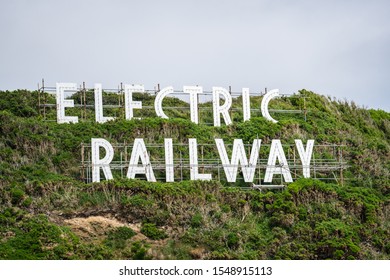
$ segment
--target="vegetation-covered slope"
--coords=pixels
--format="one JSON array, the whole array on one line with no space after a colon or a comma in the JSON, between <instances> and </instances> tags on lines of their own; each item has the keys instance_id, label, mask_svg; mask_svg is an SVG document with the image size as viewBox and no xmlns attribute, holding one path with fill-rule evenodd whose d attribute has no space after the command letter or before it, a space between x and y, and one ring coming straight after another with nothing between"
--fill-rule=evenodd
<instances>
[{"instance_id":1,"label":"vegetation-covered slope","mask_svg":"<svg viewBox=\"0 0 390 280\"><path fill-rule=\"evenodd\" d=\"M255 113L250 121L242 122L241 111L233 111L233 125L218 128L190 123L188 111L167 110L170 120L155 118L152 113L142 120L123 120L123 109L111 109L105 113L118 116L115 121L99 124L93 122L94 112L88 108L86 119L76 124L58 124L50 120L55 120L55 111L47 109L45 116L37 111L38 93L20 90L12 92L0 92L0 259L120 259L124 258L143 259L274 259L390 259L390 114L380 110L368 110L357 107L352 103L338 101L303 90L295 96L272 101L272 107L289 109L303 108L302 95L306 95L307 121L300 115L278 115L279 124L270 123ZM86 184L80 180L80 143L90 143L92 137L102 137L112 142L130 142L140 136L150 143L163 143L163 138L169 137L180 143L186 143L189 138L197 138L199 143L212 143L214 138L222 138L230 142L237 137L250 144L258 136L265 144L275 137L287 143L293 143L293 139L316 139L316 143L346 144L343 155L350 167L344 173L345 181L343 185L311 179L299 179L282 191L262 192L224 186L219 182L186 181L175 183L149 183L144 181L117 179L100 183ZM147 96L139 95L145 107L153 101ZM83 111L76 108L68 111L70 115L82 115ZM167 98L165 102L175 104L185 104L181 100ZM252 108L259 108L259 98L252 98ZM203 122L211 122L212 115L202 114ZM53 103L53 97L47 96L47 102ZM88 93L87 98L92 101L92 93ZM116 99L107 95L105 100ZM240 107L240 98L235 103Z\"/></svg>"}]
</instances>

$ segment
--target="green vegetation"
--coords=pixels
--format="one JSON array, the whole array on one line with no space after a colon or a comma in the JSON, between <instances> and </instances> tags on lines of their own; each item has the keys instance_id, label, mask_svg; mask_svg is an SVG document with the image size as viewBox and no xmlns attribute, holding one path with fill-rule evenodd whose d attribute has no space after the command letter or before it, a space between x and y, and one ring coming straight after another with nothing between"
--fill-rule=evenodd
<instances>
[{"instance_id":1,"label":"green vegetation","mask_svg":"<svg viewBox=\"0 0 390 280\"><path fill-rule=\"evenodd\" d=\"M144 235L153 240L159 240L167 238L169 236L162 230L158 229L156 225L151 223L144 223L142 226L141 231Z\"/></svg>"},{"instance_id":2,"label":"green vegetation","mask_svg":"<svg viewBox=\"0 0 390 280\"><path fill-rule=\"evenodd\" d=\"M279 123L273 125L254 113L252 121L242 122L242 112L233 112L234 125L217 128L206 125L196 125L190 122L188 111L166 111L172 118L167 120L156 118L150 111L143 120L124 120L122 109L110 109L107 114L118 116L117 120L103 124L95 124L93 110L87 109L87 117L76 124L59 124L47 120L55 119L55 111L48 109L45 117L37 110L38 92L20 90L0 92L0 259L390 259L390 113L379 110L366 110L344 101L338 101L304 90L289 98L281 98L272 102L274 108L298 109L303 107L301 96L306 95L307 121L300 115L278 114ZM331 180L299 179L282 191L270 191L242 190L239 183L226 185L222 182L187 181L170 183L120 179L87 184L81 180L80 163L80 143L89 143L92 137L102 137L113 143L131 141L140 135L149 143L163 143L164 138L169 137L184 143L191 137L197 138L199 143L209 143L216 137L229 141L233 138L241 138L246 144L258 137L268 144L274 137L291 144L295 138L304 140L315 138L317 143L344 144L343 156L350 166L344 173L344 185ZM143 98L144 106L152 103L152 98L139 94L133 98ZM185 103L167 97L165 106ZM118 97L107 94L104 102L116 102ZM260 98L251 98L252 108L258 108ZM201 120L211 123L211 116L203 113ZM79 109L75 108L68 112L83 117ZM48 95L47 102L53 102L53 97ZM86 96L92 102L92 92ZM240 107L239 98L233 102ZM202 104L203 109L211 104Z\"/></svg>"}]
</instances>

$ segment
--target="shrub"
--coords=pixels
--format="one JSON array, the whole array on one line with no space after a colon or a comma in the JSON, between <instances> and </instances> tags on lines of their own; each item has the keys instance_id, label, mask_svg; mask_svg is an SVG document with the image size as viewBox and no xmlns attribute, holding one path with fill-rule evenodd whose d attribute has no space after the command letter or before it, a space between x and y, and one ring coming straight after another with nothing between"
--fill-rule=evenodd
<instances>
[{"instance_id":1,"label":"shrub","mask_svg":"<svg viewBox=\"0 0 390 280\"><path fill-rule=\"evenodd\" d=\"M227 236L227 246L231 249L236 249L239 245L239 240L240 242L239 236L235 233L229 233Z\"/></svg>"},{"instance_id":2,"label":"shrub","mask_svg":"<svg viewBox=\"0 0 390 280\"><path fill-rule=\"evenodd\" d=\"M158 229L156 225L151 223L144 223L141 228L141 233L142 233L149 238L153 240L159 240L167 238L169 236L162 230Z\"/></svg>"},{"instance_id":3,"label":"shrub","mask_svg":"<svg viewBox=\"0 0 390 280\"><path fill-rule=\"evenodd\" d=\"M127 240L132 238L132 237L137 234L130 228L123 226L124 227L119 227L109 232L105 244L110 247L118 249L120 248L124 248Z\"/></svg>"},{"instance_id":4,"label":"shrub","mask_svg":"<svg viewBox=\"0 0 390 280\"><path fill-rule=\"evenodd\" d=\"M199 213L197 213L192 217L191 222L191 226L195 228L200 227L203 223L203 218L201 214Z\"/></svg>"},{"instance_id":5,"label":"shrub","mask_svg":"<svg viewBox=\"0 0 390 280\"><path fill-rule=\"evenodd\" d=\"M12 188L10 192L11 192L11 198L12 204L16 204L20 203L23 199L25 195L25 192L21 189L19 187L15 187L13 188Z\"/></svg>"}]
</instances>

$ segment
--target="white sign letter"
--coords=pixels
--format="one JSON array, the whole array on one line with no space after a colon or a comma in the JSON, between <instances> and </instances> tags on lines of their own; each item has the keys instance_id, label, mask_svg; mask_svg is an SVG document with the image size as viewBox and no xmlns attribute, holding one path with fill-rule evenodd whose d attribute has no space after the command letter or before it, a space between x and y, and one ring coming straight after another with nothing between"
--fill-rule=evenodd
<instances>
[{"instance_id":1,"label":"white sign letter","mask_svg":"<svg viewBox=\"0 0 390 280\"><path fill-rule=\"evenodd\" d=\"M257 139L254 139L252 147L251 156L250 154L249 165L242 139L235 139L233 145L232 158L230 162L225 148L223 139L215 139L218 150L226 176L228 182L236 182L237 173L239 164L241 164L241 168L245 182L253 182L253 178L255 173L256 164L258 159L261 140Z\"/></svg>"},{"instance_id":2,"label":"white sign letter","mask_svg":"<svg viewBox=\"0 0 390 280\"><path fill-rule=\"evenodd\" d=\"M293 182L292 178L284 151L283 150L280 140L272 140L272 142L266 171L264 179L264 182L272 182L273 176L275 174L282 174L286 182ZM279 166L276 166L276 162L277 158L279 161Z\"/></svg>"},{"instance_id":3,"label":"white sign letter","mask_svg":"<svg viewBox=\"0 0 390 280\"><path fill-rule=\"evenodd\" d=\"M76 116L65 116L65 108L68 107L74 107L74 100L65 99L65 90L77 91L77 84L73 83L56 83L56 93L57 113L57 123L77 123L78 121L78 117Z\"/></svg>"},{"instance_id":4,"label":"white sign letter","mask_svg":"<svg viewBox=\"0 0 390 280\"><path fill-rule=\"evenodd\" d=\"M243 111L243 120L245 121L250 120L251 113L250 108L250 101L249 92L249 88L244 88L242 89L242 93Z\"/></svg>"},{"instance_id":5,"label":"white sign letter","mask_svg":"<svg viewBox=\"0 0 390 280\"><path fill-rule=\"evenodd\" d=\"M94 87L95 108L95 118L96 122L101 123L105 123L103 122L109 121L115 119L112 117L104 117L103 115L103 111L102 92L102 85L100 84L95 84Z\"/></svg>"},{"instance_id":6,"label":"white sign letter","mask_svg":"<svg viewBox=\"0 0 390 280\"><path fill-rule=\"evenodd\" d=\"M302 140L295 140L296 145L301 161L303 168L303 174L304 178L310 178L310 164L313 150L314 144L314 140L309 140L307 141L306 152L303 146Z\"/></svg>"},{"instance_id":7,"label":"white sign letter","mask_svg":"<svg viewBox=\"0 0 390 280\"><path fill-rule=\"evenodd\" d=\"M155 99L155 104L154 102L155 110L157 116L163 118L168 119L168 116L163 112L162 105L163 99L169 94L173 93L173 87L169 86L171 87L166 87L159 91Z\"/></svg>"},{"instance_id":8,"label":"white sign letter","mask_svg":"<svg viewBox=\"0 0 390 280\"><path fill-rule=\"evenodd\" d=\"M225 89L221 87L214 87L212 88L213 94L213 108L214 126L220 127L221 123L220 119L220 115L221 113L223 117L226 124L226 125L230 125L232 122L228 111L232 104L232 98L228 91ZM220 104L220 95L224 96L225 102L221 107Z\"/></svg>"},{"instance_id":9,"label":"white sign letter","mask_svg":"<svg viewBox=\"0 0 390 280\"><path fill-rule=\"evenodd\" d=\"M141 109L142 107L142 102L140 101L133 101L132 98L132 94L135 92L144 92L144 86L142 85L131 85L125 84L124 88L125 92L125 115L126 119L130 120L134 117L133 113L133 109Z\"/></svg>"},{"instance_id":10,"label":"white sign letter","mask_svg":"<svg viewBox=\"0 0 390 280\"><path fill-rule=\"evenodd\" d=\"M173 154L173 150L172 139L170 138L166 138L164 139L165 149L165 155L166 175L166 182L174 182L174 171Z\"/></svg>"},{"instance_id":11,"label":"white sign letter","mask_svg":"<svg viewBox=\"0 0 390 280\"><path fill-rule=\"evenodd\" d=\"M113 179L112 173L109 165L112 160L114 156L114 151L112 146L107 140L100 138L91 138L92 160L92 182L100 182L100 168L102 168L106 179L108 180ZM104 148L106 153L103 159L100 159L100 147Z\"/></svg>"},{"instance_id":12,"label":"white sign letter","mask_svg":"<svg viewBox=\"0 0 390 280\"><path fill-rule=\"evenodd\" d=\"M261 103L261 110L263 117L272 122L276 123L279 121L277 121L270 116L268 109L268 105L271 99L272 99L281 95L279 95L279 90L277 89L273 89L264 95L264 96Z\"/></svg>"},{"instance_id":13,"label":"white sign letter","mask_svg":"<svg viewBox=\"0 0 390 280\"><path fill-rule=\"evenodd\" d=\"M198 124L199 120L198 113L198 95L199 93L203 93L203 89L202 87L194 86L184 86L183 88L183 92L191 94L190 95L190 105L191 121L197 124Z\"/></svg>"},{"instance_id":14,"label":"white sign letter","mask_svg":"<svg viewBox=\"0 0 390 280\"><path fill-rule=\"evenodd\" d=\"M197 142L196 138L189 138L189 145L190 165L190 179L193 180L211 180L211 174L199 174L198 165L197 143Z\"/></svg>"},{"instance_id":15,"label":"white sign letter","mask_svg":"<svg viewBox=\"0 0 390 280\"><path fill-rule=\"evenodd\" d=\"M147 181L156 182L156 180L154 174L149 157L145 144L142 138L136 138L134 142L133 149L132 151L127 174L127 178L134 179L136 174L145 174L147 179ZM141 159L142 166L138 166L139 159L140 161Z\"/></svg>"}]
</instances>

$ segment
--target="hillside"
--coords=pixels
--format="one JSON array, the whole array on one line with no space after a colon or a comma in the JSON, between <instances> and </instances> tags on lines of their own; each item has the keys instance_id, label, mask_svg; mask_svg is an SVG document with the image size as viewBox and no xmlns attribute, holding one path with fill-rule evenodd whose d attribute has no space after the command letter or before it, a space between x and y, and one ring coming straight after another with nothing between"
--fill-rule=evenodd
<instances>
[{"instance_id":1,"label":"hillside","mask_svg":"<svg viewBox=\"0 0 390 280\"><path fill-rule=\"evenodd\" d=\"M304 90L293 96L272 100L272 107L276 109L307 109L307 120L300 114L276 114L279 122L271 123L254 111L250 121L242 122L242 112L238 110L232 112L233 125L214 127L210 125L212 114L203 113L201 125L191 123L188 110L167 109L168 120L153 116L152 111L144 110L142 120L125 120L122 108L107 109L104 114L118 116L116 120L102 124L94 123L94 108L68 109L67 113L79 116L80 122L76 124L56 124L54 108L38 108L38 102L55 103L54 97L48 94L41 96L36 92L20 90L0 92L0 259L390 259L390 112L359 108L352 102L336 100ZM231 143L235 137L251 144L257 137L268 144L273 139L280 139L285 143L293 144L295 139L315 139L316 143L345 145L342 154L349 167L343 172L343 178L321 180L300 178L283 190L261 192L243 187L243 183L232 184L216 181L150 182L120 178L116 175L113 180L91 183L82 180L81 166L81 145L99 137L106 139L112 143L132 142L136 137L143 137L145 142L163 144L166 137L172 138L177 143L188 143L188 138L196 138L199 143L212 143L216 137ZM163 106L186 106L186 102L168 97ZM147 95L138 94L134 97L142 100L144 106L152 105L153 100ZM111 94L105 93L105 103L123 102ZM252 108L259 108L260 97L251 99ZM93 105L93 92L87 92L86 99ZM77 92L73 97L77 105L82 96ZM199 106L206 111L211 105L206 103ZM237 98L234 105L239 108L242 100ZM329 156L318 152L317 158Z\"/></svg>"}]
</instances>

